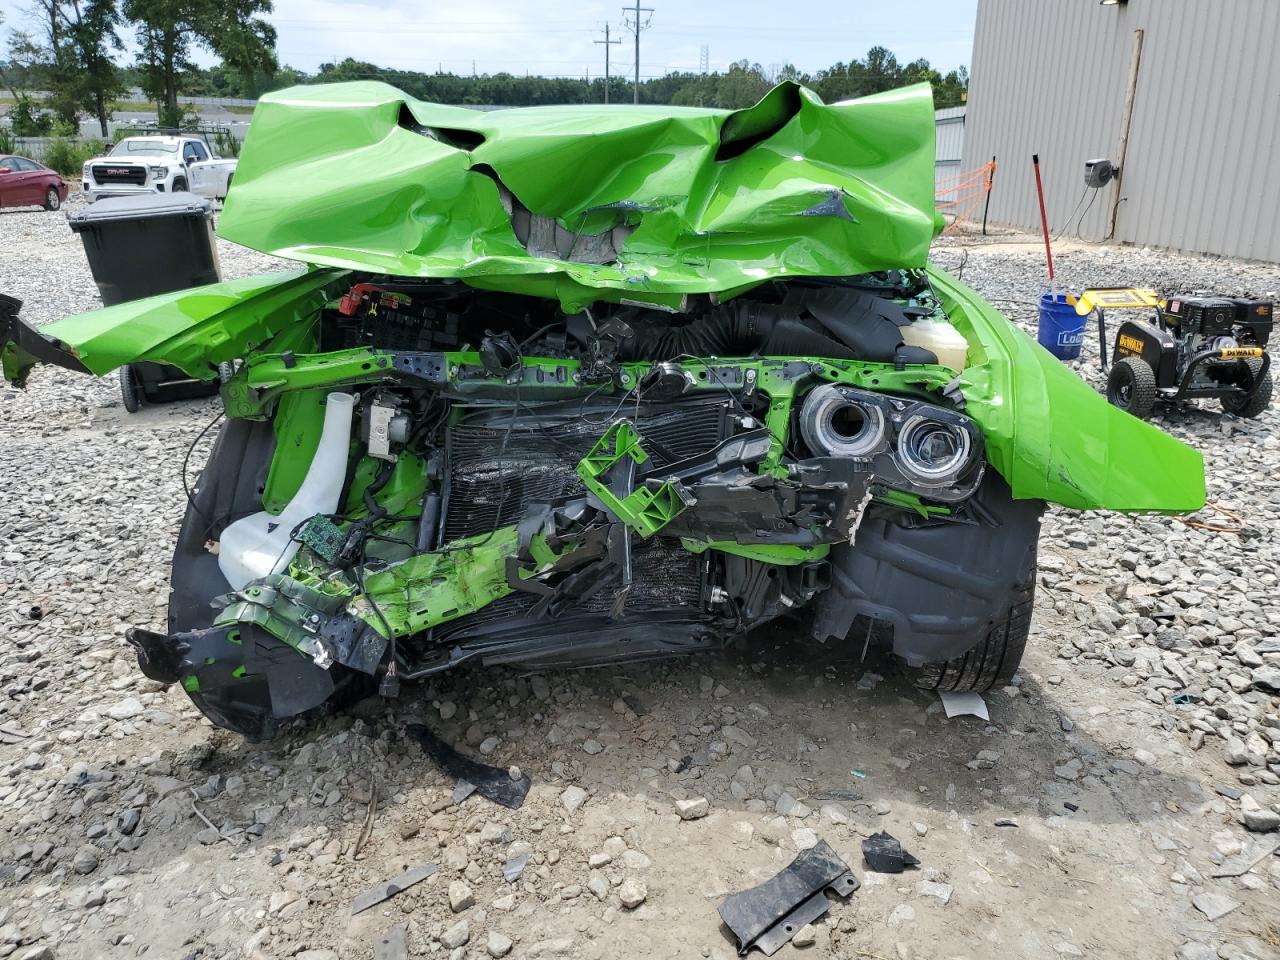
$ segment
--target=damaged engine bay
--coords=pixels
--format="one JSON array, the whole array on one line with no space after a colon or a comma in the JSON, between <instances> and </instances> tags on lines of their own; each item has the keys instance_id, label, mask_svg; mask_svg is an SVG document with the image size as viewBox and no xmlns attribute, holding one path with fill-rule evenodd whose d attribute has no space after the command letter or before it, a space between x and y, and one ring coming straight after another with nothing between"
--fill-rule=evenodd
<instances>
[{"instance_id":1,"label":"damaged engine bay","mask_svg":"<svg viewBox=\"0 0 1280 960\"><path fill-rule=\"evenodd\" d=\"M566 316L553 300L475 290L457 282L361 278L317 316L315 350L250 357L222 388L229 421L192 500L175 558L169 635L134 629L129 636L149 677L182 684L214 721L253 737L269 735L277 721L318 706L343 687L364 689L377 676L382 692L469 660L536 667L590 665L706 650L809 604L816 638L845 637L856 615L877 616L902 603L919 573L859 569L852 547L862 536L896 549L891 533L997 530L977 493L987 479L982 438L934 352L903 342L913 323L950 329L922 271L891 271L847 280L777 282L722 306L703 296L682 315L626 304ZM957 572L945 627L906 617L897 624L899 652L921 664L942 636L987 623L995 610ZM1007 502L1013 523L1037 526L1041 504Z\"/></svg>"}]
</instances>

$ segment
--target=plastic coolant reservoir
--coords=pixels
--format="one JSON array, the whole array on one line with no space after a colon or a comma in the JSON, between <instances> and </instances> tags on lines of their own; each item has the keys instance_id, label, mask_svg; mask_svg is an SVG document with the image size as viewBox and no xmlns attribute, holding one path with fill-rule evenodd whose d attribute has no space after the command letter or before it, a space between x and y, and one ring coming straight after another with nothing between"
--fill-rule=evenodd
<instances>
[{"instance_id":1,"label":"plastic coolant reservoir","mask_svg":"<svg viewBox=\"0 0 1280 960\"><path fill-rule=\"evenodd\" d=\"M963 335L948 321L929 318L922 318L899 329L905 344L922 347L931 351L937 356L939 363L960 372L965 369L968 345Z\"/></svg>"},{"instance_id":2,"label":"plastic coolant reservoir","mask_svg":"<svg viewBox=\"0 0 1280 960\"><path fill-rule=\"evenodd\" d=\"M317 514L331 514L336 512L345 478L350 447L354 399L349 393L328 393L321 437L314 457L303 481L294 497L277 516L264 511L237 520L224 530L219 542L218 561L220 569L232 588L238 591L252 580L286 570L301 545L290 536L296 527Z\"/></svg>"}]
</instances>

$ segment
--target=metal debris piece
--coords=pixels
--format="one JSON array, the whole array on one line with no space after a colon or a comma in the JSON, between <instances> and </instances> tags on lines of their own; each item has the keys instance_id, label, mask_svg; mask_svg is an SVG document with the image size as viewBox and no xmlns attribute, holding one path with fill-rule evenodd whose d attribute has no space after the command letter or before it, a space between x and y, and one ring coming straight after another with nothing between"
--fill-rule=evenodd
<instances>
[{"instance_id":1,"label":"metal debris piece","mask_svg":"<svg viewBox=\"0 0 1280 960\"><path fill-rule=\"evenodd\" d=\"M905 868L919 866L919 860L902 848L899 841L887 833L882 831L864 839L862 845L864 859L871 870L880 873L901 873Z\"/></svg>"},{"instance_id":2,"label":"metal debris piece","mask_svg":"<svg viewBox=\"0 0 1280 960\"><path fill-rule=\"evenodd\" d=\"M439 868L434 864L427 863L411 868L392 880L377 884L358 895L352 902L351 915L356 915L400 893L436 873Z\"/></svg>"},{"instance_id":3,"label":"metal debris piece","mask_svg":"<svg viewBox=\"0 0 1280 960\"><path fill-rule=\"evenodd\" d=\"M407 929L405 925L399 924L388 928L374 945L374 960L407 960L408 956L407 939Z\"/></svg>"},{"instance_id":4,"label":"metal debris piece","mask_svg":"<svg viewBox=\"0 0 1280 960\"><path fill-rule=\"evenodd\" d=\"M506 861L503 867L503 874L507 882L512 883L516 882L521 876L529 860L529 854L523 853Z\"/></svg>"},{"instance_id":5,"label":"metal debris piece","mask_svg":"<svg viewBox=\"0 0 1280 960\"><path fill-rule=\"evenodd\" d=\"M1004 818L999 818L994 821L994 826L999 827L1018 827L1019 825L1018 821L1014 818L1002 817Z\"/></svg>"},{"instance_id":6,"label":"metal debris piece","mask_svg":"<svg viewBox=\"0 0 1280 960\"><path fill-rule=\"evenodd\" d=\"M825 915L832 904L825 894L830 891L845 899L859 888L859 881L825 841L821 841L814 847L800 853L788 867L764 883L726 898L719 908L719 916L738 942L738 956L745 956L754 946L770 957L790 940L801 928Z\"/></svg>"},{"instance_id":7,"label":"metal debris piece","mask_svg":"<svg viewBox=\"0 0 1280 960\"><path fill-rule=\"evenodd\" d=\"M452 804L456 805L461 803L476 791L475 785L465 780L457 780L451 798Z\"/></svg>"},{"instance_id":8,"label":"metal debris piece","mask_svg":"<svg viewBox=\"0 0 1280 960\"><path fill-rule=\"evenodd\" d=\"M1257 841L1251 849L1237 856L1226 860L1210 875L1215 878L1242 876L1251 870L1264 859L1280 850L1280 835L1273 835Z\"/></svg>"},{"instance_id":9,"label":"metal debris piece","mask_svg":"<svg viewBox=\"0 0 1280 960\"><path fill-rule=\"evenodd\" d=\"M510 809L517 809L521 807L530 787L530 778L523 774L517 779L513 779L507 770L483 764L462 755L421 724L411 724L405 729L409 736L415 740L435 763L456 780L473 784L476 792L492 801Z\"/></svg>"}]
</instances>

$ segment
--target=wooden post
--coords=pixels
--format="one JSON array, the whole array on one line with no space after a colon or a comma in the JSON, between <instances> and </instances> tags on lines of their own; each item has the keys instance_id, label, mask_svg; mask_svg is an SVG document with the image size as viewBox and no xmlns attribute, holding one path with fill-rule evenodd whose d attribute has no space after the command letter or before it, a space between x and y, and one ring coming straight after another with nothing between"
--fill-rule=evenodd
<instances>
[{"instance_id":1,"label":"wooden post","mask_svg":"<svg viewBox=\"0 0 1280 960\"><path fill-rule=\"evenodd\" d=\"M1130 69L1122 118L1114 181L1112 205L1110 211L1108 229L1104 239L1113 239L1116 230L1122 182L1125 172L1126 157L1143 45L1144 33L1143 29L1136 29L1134 33Z\"/></svg>"}]
</instances>

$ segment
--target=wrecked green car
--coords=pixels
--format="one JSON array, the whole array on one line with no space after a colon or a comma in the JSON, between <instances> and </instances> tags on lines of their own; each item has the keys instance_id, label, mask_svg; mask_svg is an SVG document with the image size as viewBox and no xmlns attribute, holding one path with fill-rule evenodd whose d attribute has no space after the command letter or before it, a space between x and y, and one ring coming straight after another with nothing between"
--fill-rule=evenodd
<instances>
[{"instance_id":1,"label":"wrecked green car","mask_svg":"<svg viewBox=\"0 0 1280 960\"><path fill-rule=\"evenodd\" d=\"M215 284L68 318L34 331L19 320L17 300L0 303L4 375L20 385L38 361L101 375L125 363L160 361L207 380L220 375L226 419L189 505L174 556L167 630L131 630L142 670L155 680L180 683L212 721L255 740L314 707L474 662L537 668L602 664L709 650L781 616L801 617L816 641L888 646L928 688L985 690L1012 677L1029 636L1040 519L1047 501L1078 509L1193 511L1205 502L1201 455L1108 404L964 285L926 262L935 230L933 108L927 85L830 106L796 84L782 84L749 110L559 106L480 112L416 102L380 83L295 87L266 97L258 105L218 231L225 239L307 265L300 271Z\"/></svg>"}]
</instances>

